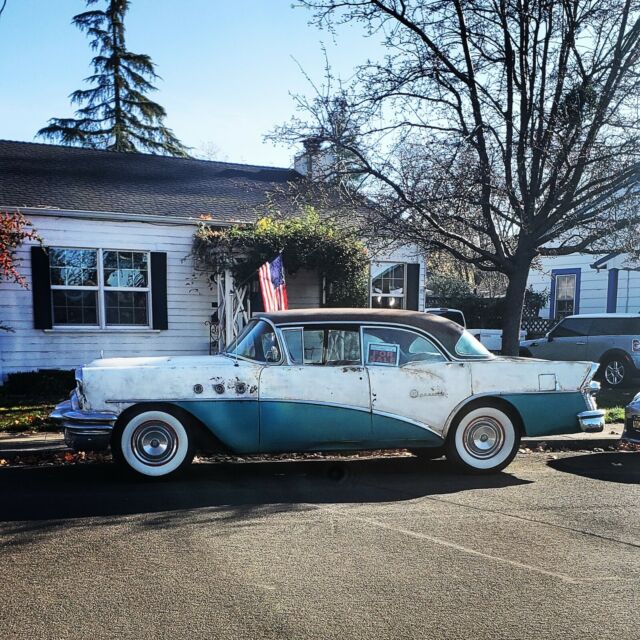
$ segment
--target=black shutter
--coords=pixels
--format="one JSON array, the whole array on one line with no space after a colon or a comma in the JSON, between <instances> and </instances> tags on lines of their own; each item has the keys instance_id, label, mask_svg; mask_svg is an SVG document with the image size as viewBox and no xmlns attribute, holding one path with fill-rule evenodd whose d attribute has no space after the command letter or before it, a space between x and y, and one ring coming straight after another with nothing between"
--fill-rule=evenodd
<instances>
[{"instance_id":1,"label":"black shutter","mask_svg":"<svg viewBox=\"0 0 640 640\"><path fill-rule=\"evenodd\" d=\"M406 281L407 285L406 300L406 310L419 310L420 269L420 263L411 263L406 265L407 273Z\"/></svg>"},{"instance_id":2,"label":"black shutter","mask_svg":"<svg viewBox=\"0 0 640 640\"><path fill-rule=\"evenodd\" d=\"M40 246L31 246L32 291L34 326L35 329L52 329L52 308L50 278L49 261L49 256L45 249Z\"/></svg>"},{"instance_id":3,"label":"black shutter","mask_svg":"<svg viewBox=\"0 0 640 640\"><path fill-rule=\"evenodd\" d=\"M167 254L163 252L151 252L151 285L153 329L164 330L168 329L167 290Z\"/></svg>"}]
</instances>

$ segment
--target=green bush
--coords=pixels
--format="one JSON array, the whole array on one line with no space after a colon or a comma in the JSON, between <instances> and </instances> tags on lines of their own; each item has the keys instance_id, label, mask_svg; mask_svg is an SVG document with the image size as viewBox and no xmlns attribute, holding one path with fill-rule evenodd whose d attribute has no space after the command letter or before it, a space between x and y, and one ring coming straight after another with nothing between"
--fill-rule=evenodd
<instances>
[{"instance_id":1,"label":"green bush","mask_svg":"<svg viewBox=\"0 0 640 640\"><path fill-rule=\"evenodd\" d=\"M43 369L38 371L14 373L9 374L4 385L0 387L0 398L10 396L14 397L37 398L49 397L54 398L65 398L75 385L74 372L66 370Z\"/></svg>"}]
</instances>

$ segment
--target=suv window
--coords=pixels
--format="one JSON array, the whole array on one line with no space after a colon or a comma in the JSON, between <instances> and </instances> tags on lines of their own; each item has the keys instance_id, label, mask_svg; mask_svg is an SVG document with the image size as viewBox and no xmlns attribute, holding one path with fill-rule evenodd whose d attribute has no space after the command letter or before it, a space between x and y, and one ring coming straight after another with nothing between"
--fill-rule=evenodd
<instances>
[{"instance_id":1,"label":"suv window","mask_svg":"<svg viewBox=\"0 0 640 640\"><path fill-rule=\"evenodd\" d=\"M604 317L594 319L591 328L590 335L601 336L640 335L640 317L636 318L618 318L614 317L608 318Z\"/></svg>"},{"instance_id":2,"label":"suv window","mask_svg":"<svg viewBox=\"0 0 640 640\"><path fill-rule=\"evenodd\" d=\"M401 366L410 362L424 361L433 362L445 362L446 358L430 340L423 336L412 331L398 328L380 327L368 327L363 330L363 338L365 358L365 364L372 365Z\"/></svg>"},{"instance_id":3,"label":"suv window","mask_svg":"<svg viewBox=\"0 0 640 640\"><path fill-rule=\"evenodd\" d=\"M357 365L361 364L360 336L358 327L340 328L304 328L284 329L283 334L291 362L295 364L338 366L341 365Z\"/></svg>"},{"instance_id":4,"label":"suv window","mask_svg":"<svg viewBox=\"0 0 640 640\"><path fill-rule=\"evenodd\" d=\"M555 338L566 337L583 337L589 334L591 319L587 318L567 318L562 321L550 332L550 336Z\"/></svg>"}]
</instances>

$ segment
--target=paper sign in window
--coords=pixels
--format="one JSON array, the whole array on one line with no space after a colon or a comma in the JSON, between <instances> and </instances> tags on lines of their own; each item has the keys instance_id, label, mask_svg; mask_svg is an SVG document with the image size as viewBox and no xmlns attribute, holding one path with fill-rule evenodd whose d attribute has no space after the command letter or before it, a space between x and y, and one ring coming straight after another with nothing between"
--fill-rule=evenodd
<instances>
[{"instance_id":1,"label":"paper sign in window","mask_svg":"<svg viewBox=\"0 0 640 640\"><path fill-rule=\"evenodd\" d=\"M373 343L368 345L367 364L372 364L386 366L397 366L399 359L399 345L395 344L381 343Z\"/></svg>"}]
</instances>

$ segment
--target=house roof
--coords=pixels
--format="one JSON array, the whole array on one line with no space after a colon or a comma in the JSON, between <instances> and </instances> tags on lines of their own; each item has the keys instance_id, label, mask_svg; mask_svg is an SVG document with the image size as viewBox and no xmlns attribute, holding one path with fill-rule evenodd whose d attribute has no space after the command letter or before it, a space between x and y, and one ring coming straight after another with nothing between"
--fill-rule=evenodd
<instances>
[{"instance_id":1,"label":"house roof","mask_svg":"<svg viewBox=\"0 0 640 640\"><path fill-rule=\"evenodd\" d=\"M221 222L247 222L257 219L256 208L266 203L268 193L303 180L300 174L291 169L177 158L137 153L122 153L53 145L0 140L0 207L47 208L75 211L88 211L122 213L132 215L149 215L197 219L202 216Z\"/></svg>"}]
</instances>

